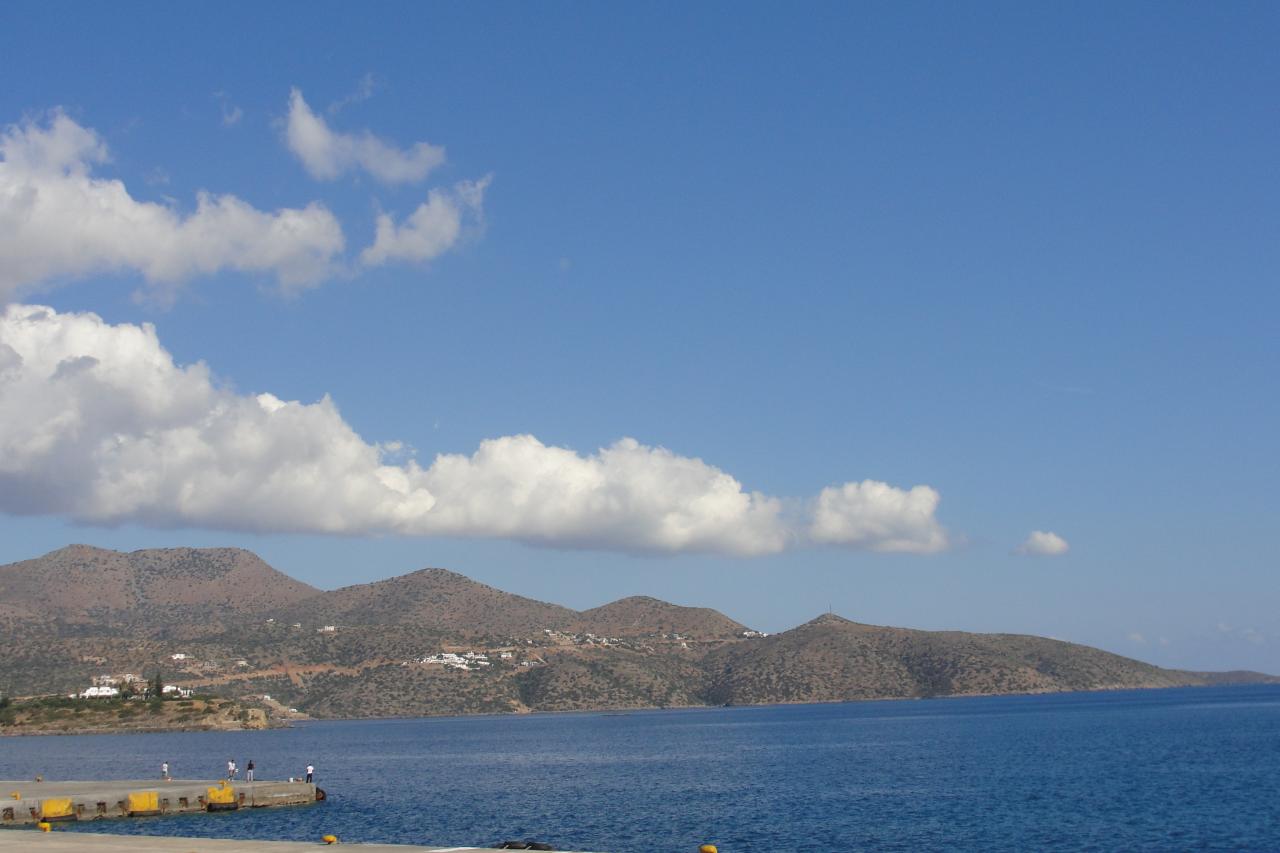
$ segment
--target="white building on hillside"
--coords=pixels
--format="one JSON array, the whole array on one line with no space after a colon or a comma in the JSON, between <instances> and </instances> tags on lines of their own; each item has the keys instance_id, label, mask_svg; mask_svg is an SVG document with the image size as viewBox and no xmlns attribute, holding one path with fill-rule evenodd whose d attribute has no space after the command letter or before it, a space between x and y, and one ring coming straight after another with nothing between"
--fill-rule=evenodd
<instances>
[{"instance_id":1,"label":"white building on hillside","mask_svg":"<svg viewBox=\"0 0 1280 853\"><path fill-rule=\"evenodd\" d=\"M118 688L111 686L91 686L79 694L79 698L108 698L117 697L121 694Z\"/></svg>"}]
</instances>

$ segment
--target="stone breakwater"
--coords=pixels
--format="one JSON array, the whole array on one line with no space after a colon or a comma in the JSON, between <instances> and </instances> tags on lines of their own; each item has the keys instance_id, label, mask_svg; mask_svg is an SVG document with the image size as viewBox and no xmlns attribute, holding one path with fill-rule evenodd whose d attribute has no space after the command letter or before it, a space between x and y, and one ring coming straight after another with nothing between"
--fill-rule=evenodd
<instances>
[{"instance_id":1,"label":"stone breakwater","mask_svg":"<svg viewBox=\"0 0 1280 853\"><path fill-rule=\"evenodd\" d=\"M320 840L303 842L212 839L185 837L127 836L64 832L37 833L28 831L0 832L0 853L301 853L325 848L324 842ZM349 849L365 853L458 853L491 849L487 848L376 844L342 844L338 849Z\"/></svg>"},{"instance_id":2,"label":"stone breakwater","mask_svg":"<svg viewBox=\"0 0 1280 853\"><path fill-rule=\"evenodd\" d=\"M0 781L0 826L97 820L311 804L324 798L324 793L312 783L279 781L235 782L200 780L121 780L117 781Z\"/></svg>"}]
</instances>

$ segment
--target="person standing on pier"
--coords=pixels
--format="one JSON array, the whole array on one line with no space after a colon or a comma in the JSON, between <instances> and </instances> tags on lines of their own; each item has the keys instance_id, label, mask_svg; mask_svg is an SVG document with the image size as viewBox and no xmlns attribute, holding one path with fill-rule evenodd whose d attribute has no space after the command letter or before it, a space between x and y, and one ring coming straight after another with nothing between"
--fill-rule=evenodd
<instances>
[{"instance_id":1,"label":"person standing on pier","mask_svg":"<svg viewBox=\"0 0 1280 853\"><path fill-rule=\"evenodd\" d=\"M308 764L306 768L306 777L305 781L308 783L313 783L314 765Z\"/></svg>"},{"instance_id":2,"label":"person standing on pier","mask_svg":"<svg viewBox=\"0 0 1280 853\"><path fill-rule=\"evenodd\" d=\"M237 771L237 767L233 758L227 761L227 780L234 780Z\"/></svg>"},{"instance_id":3,"label":"person standing on pier","mask_svg":"<svg viewBox=\"0 0 1280 853\"><path fill-rule=\"evenodd\" d=\"M161 769L161 778L166 781L170 781L169 767L169 763L166 761L162 762Z\"/></svg>"},{"instance_id":4,"label":"person standing on pier","mask_svg":"<svg viewBox=\"0 0 1280 853\"><path fill-rule=\"evenodd\" d=\"M253 760L249 759L246 766L246 773L245 780L248 782L254 782L254 772L255 766Z\"/></svg>"}]
</instances>

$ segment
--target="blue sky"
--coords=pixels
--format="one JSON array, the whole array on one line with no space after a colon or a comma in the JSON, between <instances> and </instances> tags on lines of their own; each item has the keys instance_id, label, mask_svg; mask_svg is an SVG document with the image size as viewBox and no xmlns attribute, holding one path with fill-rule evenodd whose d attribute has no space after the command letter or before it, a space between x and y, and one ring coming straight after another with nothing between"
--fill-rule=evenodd
<instances>
[{"instance_id":1,"label":"blue sky","mask_svg":"<svg viewBox=\"0 0 1280 853\"><path fill-rule=\"evenodd\" d=\"M0 345L0 470L0 562L24 559L74 541L125 549L185 544L247 546L299 579L330 588L439 564L518 593L584 608L633 593L716 607L757 628L780 631L828 609L874 624L1051 634L1176 667L1280 669L1276 524L1280 231L1280 11L1268 4L980 5L541 4L131 6L127 9L9 3L0 13L0 124L6 126L0 188Z\"/></svg>"}]
</instances>

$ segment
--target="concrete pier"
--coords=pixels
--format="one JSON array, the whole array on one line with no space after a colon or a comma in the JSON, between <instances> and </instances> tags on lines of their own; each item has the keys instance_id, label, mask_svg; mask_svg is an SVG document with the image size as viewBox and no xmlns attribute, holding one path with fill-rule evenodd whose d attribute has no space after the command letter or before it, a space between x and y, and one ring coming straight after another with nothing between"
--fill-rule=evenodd
<instances>
[{"instance_id":1,"label":"concrete pier","mask_svg":"<svg viewBox=\"0 0 1280 853\"><path fill-rule=\"evenodd\" d=\"M413 845L353 844L342 843L330 849L322 842L282 842L140 836L124 836L69 832L40 833L31 831L15 830L10 832L0 832L0 853L242 853L313 853L319 849L350 850L354 853L457 853L489 849L468 847L433 847Z\"/></svg>"},{"instance_id":2,"label":"concrete pier","mask_svg":"<svg viewBox=\"0 0 1280 853\"><path fill-rule=\"evenodd\" d=\"M315 785L302 782L227 782L223 780L123 780L98 782L44 781L0 781L0 827L46 822L80 821L307 804L324 798Z\"/></svg>"},{"instance_id":3,"label":"concrete pier","mask_svg":"<svg viewBox=\"0 0 1280 853\"><path fill-rule=\"evenodd\" d=\"M29 830L0 831L0 853L242 853L300 853L327 848L323 841L301 842L236 840L143 836L127 836L54 831L47 834ZM348 849L356 853L459 853L494 849L469 847L437 847L413 845L359 844L339 843L334 850Z\"/></svg>"}]
</instances>

